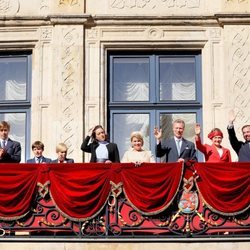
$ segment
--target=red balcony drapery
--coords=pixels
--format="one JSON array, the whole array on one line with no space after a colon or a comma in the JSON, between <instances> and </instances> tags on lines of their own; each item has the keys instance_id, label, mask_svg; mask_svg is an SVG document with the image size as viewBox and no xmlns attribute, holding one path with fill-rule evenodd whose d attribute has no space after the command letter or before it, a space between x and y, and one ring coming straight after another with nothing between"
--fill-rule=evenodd
<instances>
[{"instance_id":1,"label":"red balcony drapery","mask_svg":"<svg viewBox=\"0 0 250 250\"><path fill-rule=\"evenodd\" d=\"M175 197L179 189L180 184L182 179L183 169L182 164L178 163L167 164L163 163L158 163L157 165L152 163L144 163L139 167L135 168L133 164L128 165L122 169L121 174L124 192L132 207L141 213L147 215L156 214L166 209L171 203Z\"/></svg>"},{"instance_id":2,"label":"red balcony drapery","mask_svg":"<svg viewBox=\"0 0 250 250\"><path fill-rule=\"evenodd\" d=\"M36 188L39 176L40 169L35 165L31 165L7 164L0 164L0 218L7 220L12 220L20 218L24 216L30 210L32 202L36 193Z\"/></svg>"},{"instance_id":3,"label":"red balcony drapery","mask_svg":"<svg viewBox=\"0 0 250 250\"><path fill-rule=\"evenodd\" d=\"M41 194L46 191L47 186L54 203L60 212L67 217L73 220L86 220L95 217L102 209L106 203L110 194L113 182L115 185L122 184L122 188L132 207L146 215L159 213L169 206L177 194L183 175L183 168L182 164L178 163L165 164L161 163L151 164L143 164L139 167L135 167L134 164L119 164L82 163L77 164L1 164L0 173L0 218L4 220L14 220L22 217L29 212L33 201L37 192L37 184L40 190L43 189ZM236 214L246 210L249 206L249 174L250 164L246 163L219 164L195 163L194 168L199 176L197 180L198 191L199 191L207 205L217 212L224 214Z\"/></svg>"},{"instance_id":4,"label":"red balcony drapery","mask_svg":"<svg viewBox=\"0 0 250 250\"><path fill-rule=\"evenodd\" d=\"M214 211L221 214L226 215L235 215L241 213L249 208L250 200L250 163L237 163L196 163L194 167L200 177L196 180L197 184L198 190L207 206Z\"/></svg>"}]
</instances>

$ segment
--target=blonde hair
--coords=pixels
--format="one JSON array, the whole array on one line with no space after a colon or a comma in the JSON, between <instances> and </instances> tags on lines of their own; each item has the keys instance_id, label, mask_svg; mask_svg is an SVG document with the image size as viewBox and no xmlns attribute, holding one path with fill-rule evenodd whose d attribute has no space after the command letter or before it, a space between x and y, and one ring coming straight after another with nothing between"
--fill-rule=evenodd
<instances>
[{"instance_id":1,"label":"blonde hair","mask_svg":"<svg viewBox=\"0 0 250 250\"><path fill-rule=\"evenodd\" d=\"M132 132L130 138L131 143L132 141L132 140L134 137L141 141L142 143L142 147L144 143L144 140L142 134L138 131L134 131L136 132Z\"/></svg>"},{"instance_id":2,"label":"blonde hair","mask_svg":"<svg viewBox=\"0 0 250 250\"><path fill-rule=\"evenodd\" d=\"M56 153L60 152L64 152L62 151L67 152L68 148L66 145L67 144L62 143L58 143L58 145L56 147Z\"/></svg>"}]
</instances>

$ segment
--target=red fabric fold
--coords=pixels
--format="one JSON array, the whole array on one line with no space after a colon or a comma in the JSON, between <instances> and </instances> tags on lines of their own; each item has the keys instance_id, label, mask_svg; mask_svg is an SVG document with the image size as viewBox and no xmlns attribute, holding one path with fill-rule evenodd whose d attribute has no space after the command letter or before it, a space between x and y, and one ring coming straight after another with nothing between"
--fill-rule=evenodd
<instances>
[{"instance_id":1,"label":"red fabric fold","mask_svg":"<svg viewBox=\"0 0 250 250\"><path fill-rule=\"evenodd\" d=\"M72 220L86 220L95 217L105 205L110 193L110 179L112 179L112 175L111 164L96 164L50 164L49 178L50 180L50 193L53 200L57 207L63 215Z\"/></svg>"},{"instance_id":2,"label":"red fabric fold","mask_svg":"<svg viewBox=\"0 0 250 250\"><path fill-rule=\"evenodd\" d=\"M196 170L199 177L196 182L198 187L199 192L202 196L204 201L210 209L218 213L225 215L235 215L241 213L249 208L250 200L250 190L249 186L250 168L250 163L196 163L194 167Z\"/></svg>"},{"instance_id":3,"label":"red fabric fold","mask_svg":"<svg viewBox=\"0 0 250 250\"><path fill-rule=\"evenodd\" d=\"M175 197L178 191L180 183L182 179L182 174L183 170L182 163L164 163L154 164L146 163L148 164L143 164L139 167L134 167L134 164L127 164L127 168L125 165L121 173L124 190L125 194L131 205L133 207L140 212L147 215L157 214L166 209L171 203Z\"/></svg>"},{"instance_id":4,"label":"red fabric fold","mask_svg":"<svg viewBox=\"0 0 250 250\"><path fill-rule=\"evenodd\" d=\"M36 194L36 187L39 174L39 169L36 165L28 164L1 164L0 171L0 218L6 220L15 220L23 217L30 211L32 202Z\"/></svg>"}]
</instances>

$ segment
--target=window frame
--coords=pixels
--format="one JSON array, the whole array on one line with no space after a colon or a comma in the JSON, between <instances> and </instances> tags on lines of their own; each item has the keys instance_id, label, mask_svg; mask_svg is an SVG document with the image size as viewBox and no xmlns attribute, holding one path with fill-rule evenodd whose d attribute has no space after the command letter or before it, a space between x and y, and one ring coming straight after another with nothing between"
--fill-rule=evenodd
<instances>
[{"instance_id":1,"label":"window frame","mask_svg":"<svg viewBox=\"0 0 250 250\"><path fill-rule=\"evenodd\" d=\"M27 81L26 86L26 99L24 100L0 100L0 113L2 114L17 113L24 113L25 115L25 146L24 150L23 148L21 149L26 151L24 155L25 159L21 159L21 162L26 162L26 161L29 157L30 142L31 136L30 132L31 130L31 104L32 72L32 51L19 51L21 52L12 51L4 52L0 51L0 58L16 58L25 57L26 59L26 63L27 67L26 76ZM10 136L11 134L12 128L10 128Z\"/></svg>"},{"instance_id":2,"label":"window frame","mask_svg":"<svg viewBox=\"0 0 250 250\"><path fill-rule=\"evenodd\" d=\"M167 114L190 113L196 113L196 122L202 124L202 79L201 56L201 50L196 50L194 51L167 51L163 52L147 51L138 52L124 51L109 51L107 55L108 57L108 72L107 76L108 86L108 90L107 92L108 98L107 114L108 112L107 121L108 132L112 142L114 138L114 126L113 115L116 113L150 113L150 147L150 148L154 154L155 145L156 141L153 134L153 126L160 126L160 114L164 113ZM115 90L115 84L113 80L114 72L113 64L113 59L119 57L128 58L149 57L149 96L149 102L141 101L137 101L117 102L113 101L112 96ZM181 101L175 100L160 101L160 73L159 75L160 59L163 57L175 58L190 57L195 58L195 100L185 100ZM198 160L202 162L202 155L197 151Z\"/></svg>"}]
</instances>

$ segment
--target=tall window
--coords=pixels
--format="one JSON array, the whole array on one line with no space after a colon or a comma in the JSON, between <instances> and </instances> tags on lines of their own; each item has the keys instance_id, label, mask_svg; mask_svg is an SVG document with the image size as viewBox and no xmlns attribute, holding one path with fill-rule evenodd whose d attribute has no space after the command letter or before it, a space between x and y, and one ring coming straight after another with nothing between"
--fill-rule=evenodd
<instances>
[{"instance_id":1,"label":"tall window","mask_svg":"<svg viewBox=\"0 0 250 250\"><path fill-rule=\"evenodd\" d=\"M155 154L155 139L153 133L153 129L155 126L163 128L163 137L168 138L172 136L172 122L179 117L185 121L186 127L184 137L190 140L194 140L194 126L197 121L201 123L201 109L202 105L201 88L201 75L200 52L170 53L157 53L129 54L129 52L116 54L111 52L109 56L109 99L108 97L109 130L111 139L118 144L121 157L130 146L130 134L134 131L139 131L143 134L145 141L144 148L152 150Z\"/></svg>"},{"instance_id":2,"label":"tall window","mask_svg":"<svg viewBox=\"0 0 250 250\"><path fill-rule=\"evenodd\" d=\"M10 123L11 127L10 134L10 138L20 142L22 147L22 162L25 162L26 157L26 153L29 146L30 136L30 131L29 133L31 99L30 95L31 89L31 53L16 53L8 54L0 52L0 120L4 120Z\"/></svg>"}]
</instances>

